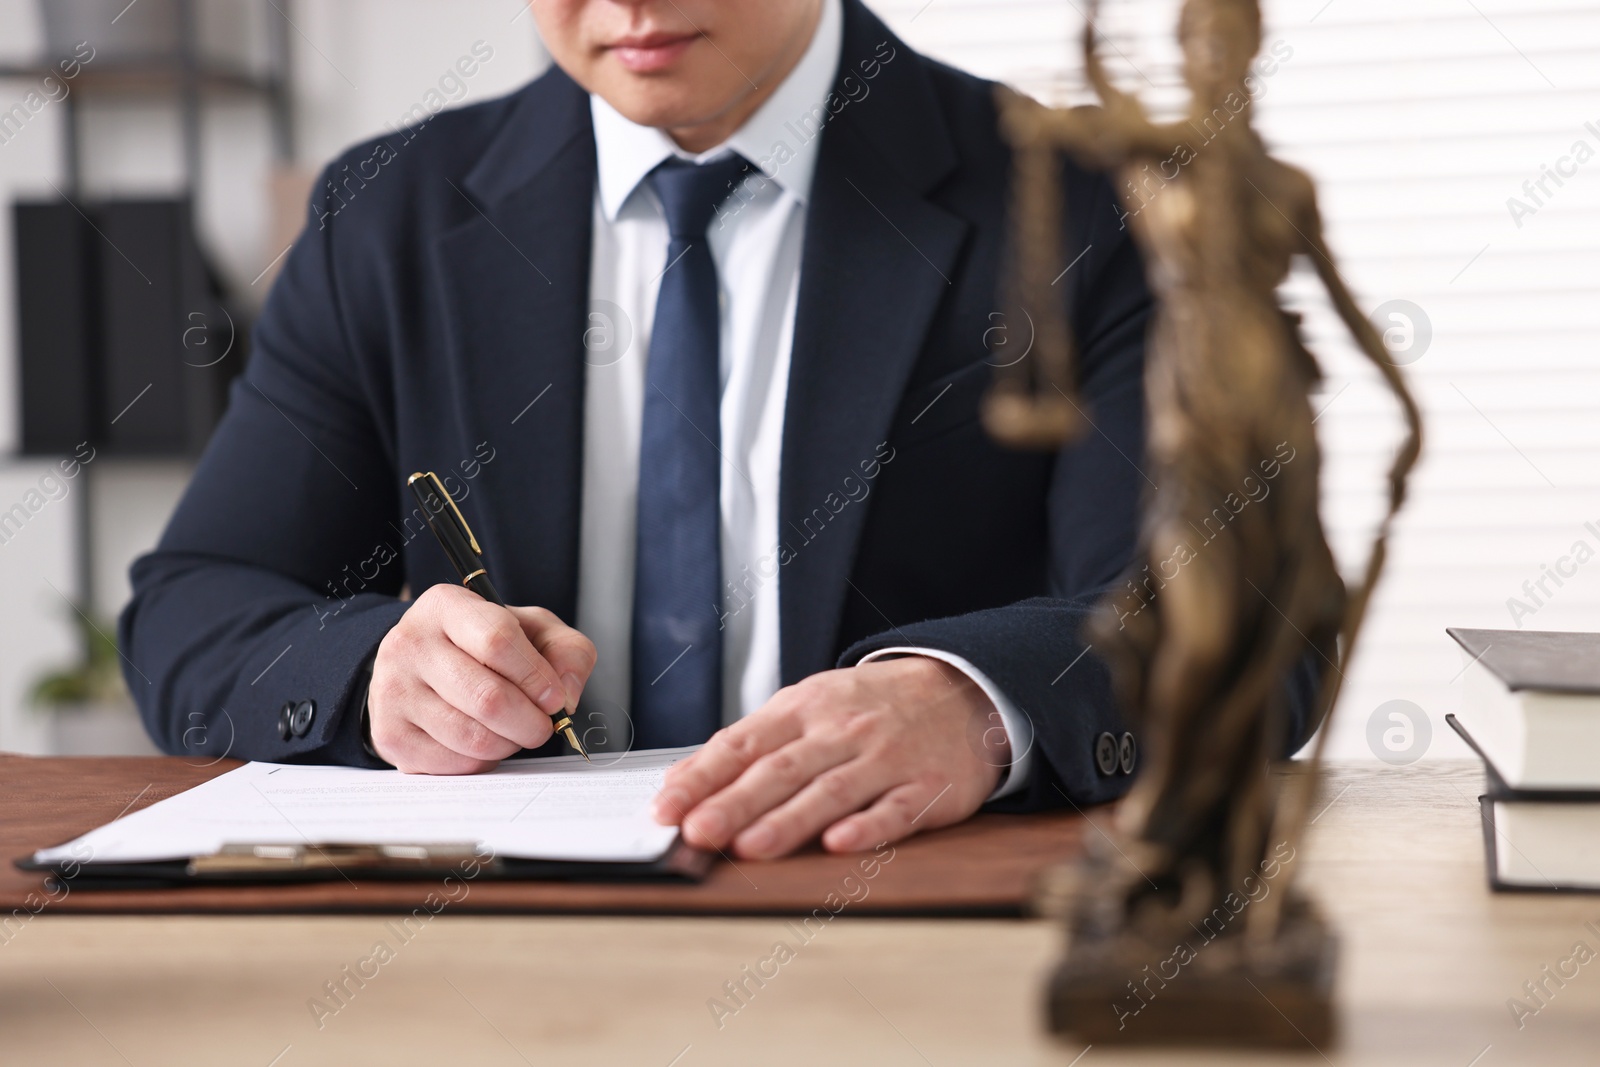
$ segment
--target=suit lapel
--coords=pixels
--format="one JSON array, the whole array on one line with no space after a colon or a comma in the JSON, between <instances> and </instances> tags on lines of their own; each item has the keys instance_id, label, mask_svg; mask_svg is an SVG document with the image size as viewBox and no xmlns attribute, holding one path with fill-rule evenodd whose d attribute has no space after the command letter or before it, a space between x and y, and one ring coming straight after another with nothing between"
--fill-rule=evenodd
<instances>
[{"instance_id":1,"label":"suit lapel","mask_svg":"<svg viewBox=\"0 0 1600 1067\"><path fill-rule=\"evenodd\" d=\"M866 516L866 502L845 504L844 479L878 456L935 312L948 290L967 225L924 195L955 166L956 156L920 59L855 0L847 0L841 75L888 44L897 53L882 69L868 97L850 103L825 130L811 191L783 435L779 530L790 556L780 572L781 675L784 685L832 666L850 575Z\"/></svg>"},{"instance_id":2,"label":"suit lapel","mask_svg":"<svg viewBox=\"0 0 1600 1067\"><path fill-rule=\"evenodd\" d=\"M449 313L449 365L457 393L463 457L484 441L496 452L475 483L496 507L468 507L502 594L515 603L539 603L570 621L576 610L583 443L583 334L588 293L595 158L587 95L557 69L529 87L506 127L452 196L458 198L465 220L442 236L435 250Z\"/></svg>"}]
</instances>

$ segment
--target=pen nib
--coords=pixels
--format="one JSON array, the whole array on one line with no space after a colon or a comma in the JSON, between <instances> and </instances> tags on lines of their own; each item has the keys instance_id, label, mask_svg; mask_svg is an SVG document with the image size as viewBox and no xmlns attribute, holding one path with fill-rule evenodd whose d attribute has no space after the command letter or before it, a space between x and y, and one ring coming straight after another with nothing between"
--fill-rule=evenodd
<instances>
[{"instance_id":1,"label":"pen nib","mask_svg":"<svg viewBox=\"0 0 1600 1067\"><path fill-rule=\"evenodd\" d=\"M587 763L592 764L592 760L581 743L571 723L569 711L564 710L554 724L555 730L563 734L574 751L583 757Z\"/></svg>"}]
</instances>

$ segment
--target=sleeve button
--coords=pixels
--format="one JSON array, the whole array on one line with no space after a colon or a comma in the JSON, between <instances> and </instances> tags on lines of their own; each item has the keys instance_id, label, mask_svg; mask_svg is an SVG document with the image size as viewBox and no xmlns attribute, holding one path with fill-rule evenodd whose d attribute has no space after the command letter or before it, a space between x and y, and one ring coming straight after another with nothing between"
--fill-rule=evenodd
<instances>
[{"instance_id":1,"label":"sleeve button","mask_svg":"<svg viewBox=\"0 0 1600 1067\"><path fill-rule=\"evenodd\" d=\"M1120 771L1124 775L1130 775L1136 766L1137 758L1137 742L1131 733L1124 732L1121 737L1118 752L1118 759Z\"/></svg>"},{"instance_id":2,"label":"sleeve button","mask_svg":"<svg viewBox=\"0 0 1600 1067\"><path fill-rule=\"evenodd\" d=\"M309 700L303 700L294 705L289 717L289 723L291 732L296 738L303 737L308 733L315 716L315 703Z\"/></svg>"},{"instance_id":3,"label":"sleeve button","mask_svg":"<svg viewBox=\"0 0 1600 1067\"><path fill-rule=\"evenodd\" d=\"M278 716L277 728L280 739L285 741L289 740L292 730L291 722L293 707L292 702L286 702L280 708Z\"/></svg>"},{"instance_id":4,"label":"sleeve button","mask_svg":"<svg viewBox=\"0 0 1600 1067\"><path fill-rule=\"evenodd\" d=\"M1119 751L1118 740L1114 735L1108 732L1103 732L1097 738L1095 744L1094 755L1097 767L1102 776L1110 776L1118 770Z\"/></svg>"}]
</instances>

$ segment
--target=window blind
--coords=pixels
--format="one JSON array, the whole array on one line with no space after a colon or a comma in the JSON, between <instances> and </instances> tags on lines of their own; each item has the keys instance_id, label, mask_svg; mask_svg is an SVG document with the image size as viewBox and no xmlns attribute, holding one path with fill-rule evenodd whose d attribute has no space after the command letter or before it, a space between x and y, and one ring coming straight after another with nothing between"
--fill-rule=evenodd
<instances>
[{"instance_id":1,"label":"window blind","mask_svg":"<svg viewBox=\"0 0 1600 1067\"><path fill-rule=\"evenodd\" d=\"M1600 6L1575 0L1286 0L1265 4L1265 51L1276 47L1280 62L1257 90L1256 123L1274 153L1315 176L1329 241L1359 304L1407 350L1396 351L1427 418L1426 450L1335 716L1330 752L1348 758L1374 755L1367 723L1388 701L1407 700L1426 719L1429 757L1467 755L1442 718L1458 705L1462 660L1444 627L1600 630L1600 217ZM1301 268L1281 291L1287 305L1305 315L1307 337L1327 376L1314 401L1324 453L1323 517L1343 569L1354 576L1382 508L1383 475L1398 435L1398 412L1337 322L1309 269ZM870 0L873 6L914 48L1055 103L1087 102L1078 52L1083 0ZM1175 43L1178 0L1109 0L1099 18L1108 63L1125 89L1139 91L1159 117L1176 116L1184 101Z\"/></svg>"}]
</instances>

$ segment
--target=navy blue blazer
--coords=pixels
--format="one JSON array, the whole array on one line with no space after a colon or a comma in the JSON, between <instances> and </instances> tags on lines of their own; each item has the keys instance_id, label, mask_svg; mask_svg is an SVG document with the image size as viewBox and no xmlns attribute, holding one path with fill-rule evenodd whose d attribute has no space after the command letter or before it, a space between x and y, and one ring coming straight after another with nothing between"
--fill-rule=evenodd
<instances>
[{"instance_id":1,"label":"navy blue blazer","mask_svg":"<svg viewBox=\"0 0 1600 1067\"><path fill-rule=\"evenodd\" d=\"M132 566L133 598L119 622L127 677L151 735L170 753L375 766L359 741L358 708L371 656L408 605L397 595L456 579L402 486L415 469L452 474L502 596L574 617L578 568L584 371L595 154L587 95L557 68L518 92L354 148L328 168L258 326L250 362L159 546ZM1010 162L998 132L992 85L915 54L856 0L846 0L840 107L824 131L809 205L782 448L779 590L782 681L787 684L893 644L916 644L960 653L989 675L1035 724L1037 749L1027 790L1000 803L1010 809L1110 800L1131 780L1096 766L1096 738L1123 731L1102 665L1078 634L1097 593L1115 582L1134 552L1143 437L1142 357L1150 301L1137 255L1105 178L1064 163L1068 271L1059 283L1080 343L1084 398L1096 429L1057 455L1007 451L986 438L977 405L990 380Z\"/></svg>"}]
</instances>

